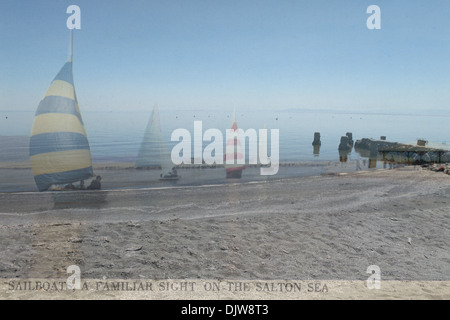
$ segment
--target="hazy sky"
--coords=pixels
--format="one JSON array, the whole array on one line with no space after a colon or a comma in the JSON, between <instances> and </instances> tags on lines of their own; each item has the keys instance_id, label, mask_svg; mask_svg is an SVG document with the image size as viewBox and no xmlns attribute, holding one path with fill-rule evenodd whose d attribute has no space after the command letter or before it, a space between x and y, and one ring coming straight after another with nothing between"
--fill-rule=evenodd
<instances>
[{"instance_id":1,"label":"hazy sky","mask_svg":"<svg viewBox=\"0 0 450 320\"><path fill-rule=\"evenodd\" d=\"M28 1L22 0L1 0L0 5L0 110L34 110L53 79L68 57L69 31L66 26L68 5L76 4L81 8L81 30L75 30L74 75L75 85L82 110L142 110L158 103L166 108L191 109L219 108L278 109L294 108L407 112L449 108L450 101L450 1L356 0L147 0L116 1L112 0ZM366 22L370 15L365 12L370 4L381 7L381 30L368 30Z\"/></svg>"}]
</instances>

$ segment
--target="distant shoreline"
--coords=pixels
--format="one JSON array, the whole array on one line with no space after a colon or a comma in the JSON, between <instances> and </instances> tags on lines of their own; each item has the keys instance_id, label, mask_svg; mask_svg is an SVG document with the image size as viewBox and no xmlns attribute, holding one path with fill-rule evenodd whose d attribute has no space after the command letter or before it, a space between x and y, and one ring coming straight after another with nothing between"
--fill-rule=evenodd
<instances>
[{"instance_id":1,"label":"distant shoreline","mask_svg":"<svg viewBox=\"0 0 450 320\"><path fill-rule=\"evenodd\" d=\"M325 161L319 162L308 162L286 163L280 164L278 173L272 176L264 176L260 174L260 167L256 165L248 165L244 171L241 179L227 179L224 167L219 166L197 165L176 167L181 178L176 182L168 183L162 183L159 179L160 170L157 168L141 169L137 169L132 162L107 162L93 163L94 174L102 177L102 189L106 190L151 188L158 187L162 185L173 186L190 186L252 182L311 176L318 176L322 174L331 174L343 172L356 172L356 167L355 162L351 161L344 163ZM5 192L32 192L37 191L35 184L33 175L29 161L19 163L0 162L0 174L2 178L0 181L0 193Z\"/></svg>"},{"instance_id":2,"label":"distant shoreline","mask_svg":"<svg viewBox=\"0 0 450 320\"><path fill-rule=\"evenodd\" d=\"M108 161L93 161L92 165L94 169L125 169L148 170L160 170L160 168L156 167L136 168L134 162ZM331 163L337 163L340 161L322 160L316 161L282 162L279 163L279 167L311 166L325 166ZM31 169L30 161L15 162L13 161L4 161L0 163L0 169ZM224 168L223 164L214 165L202 164L183 164L174 167L181 169L215 169ZM246 164L246 168L257 168L264 167L256 164Z\"/></svg>"}]
</instances>

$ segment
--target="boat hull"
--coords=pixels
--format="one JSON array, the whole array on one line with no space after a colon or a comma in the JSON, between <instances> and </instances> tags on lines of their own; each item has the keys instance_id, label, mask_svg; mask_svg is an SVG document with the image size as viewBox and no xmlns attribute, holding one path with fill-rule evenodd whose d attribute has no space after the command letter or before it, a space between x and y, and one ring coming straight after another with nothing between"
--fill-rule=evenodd
<instances>
[{"instance_id":1,"label":"boat hull","mask_svg":"<svg viewBox=\"0 0 450 320\"><path fill-rule=\"evenodd\" d=\"M180 177L178 176L176 177L163 177L158 180L162 181L176 181L180 179Z\"/></svg>"},{"instance_id":2,"label":"boat hull","mask_svg":"<svg viewBox=\"0 0 450 320\"><path fill-rule=\"evenodd\" d=\"M242 176L242 169L237 169L239 170L231 170L226 172L226 177L229 178L241 178Z\"/></svg>"}]
</instances>

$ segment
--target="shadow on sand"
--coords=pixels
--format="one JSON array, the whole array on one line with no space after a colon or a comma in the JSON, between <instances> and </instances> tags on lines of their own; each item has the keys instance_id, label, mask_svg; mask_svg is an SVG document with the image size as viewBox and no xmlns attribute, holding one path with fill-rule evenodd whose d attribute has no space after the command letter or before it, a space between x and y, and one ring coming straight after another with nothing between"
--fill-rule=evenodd
<instances>
[{"instance_id":1,"label":"shadow on sand","mask_svg":"<svg viewBox=\"0 0 450 320\"><path fill-rule=\"evenodd\" d=\"M102 191L59 191L57 192L53 192L52 195L54 204L53 209L85 208L94 209L98 209L103 207L106 205L107 201L108 192Z\"/></svg>"}]
</instances>

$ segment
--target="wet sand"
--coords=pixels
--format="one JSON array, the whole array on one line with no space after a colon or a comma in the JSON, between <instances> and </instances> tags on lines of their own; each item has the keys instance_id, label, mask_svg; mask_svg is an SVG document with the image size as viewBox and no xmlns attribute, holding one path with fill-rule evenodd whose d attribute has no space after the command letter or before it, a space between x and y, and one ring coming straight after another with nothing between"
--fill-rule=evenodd
<instances>
[{"instance_id":1,"label":"wet sand","mask_svg":"<svg viewBox=\"0 0 450 320\"><path fill-rule=\"evenodd\" d=\"M364 298L372 295L363 285L368 277L367 268L372 265L380 266L382 280L392 288L377 297L450 298L450 232L450 176L416 167L407 167L396 170L363 171L358 173L338 174L212 185L106 190L91 192L80 191L64 193L46 192L0 193L0 236L2 247L0 262L0 278L8 279L66 279L68 265L78 265L85 280L124 279L128 280L199 279L266 281L318 281L331 287L330 294L318 298ZM132 298L134 293L128 291L112 293L85 291L85 297ZM7 286L0 298L37 297L31 291L9 290ZM154 295L135 292L135 297L166 298ZM205 292L187 298L216 298ZM336 282L343 281L348 285L342 292ZM184 298L180 292L168 298ZM243 298L236 292L230 298Z\"/></svg>"}]
</instances>

